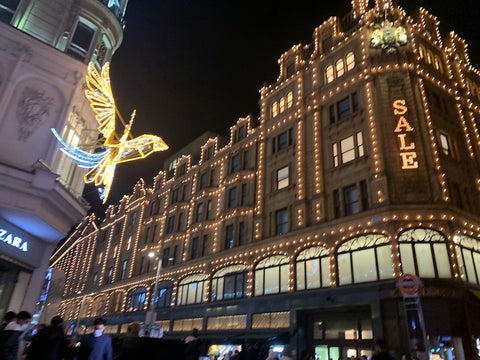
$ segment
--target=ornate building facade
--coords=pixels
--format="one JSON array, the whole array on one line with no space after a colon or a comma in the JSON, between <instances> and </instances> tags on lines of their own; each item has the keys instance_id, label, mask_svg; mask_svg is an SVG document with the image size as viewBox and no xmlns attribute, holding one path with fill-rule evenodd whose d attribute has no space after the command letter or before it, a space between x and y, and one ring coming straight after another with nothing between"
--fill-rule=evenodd
<instances>
[{"instance_id":1,"label":"ornate building facade","mask_svg":"<svg viewBox=\"0 0 480 360\"><path fill-rule=\"evenodd\" d=\"M122 20L127 0L106 1L90 0L75 1L29 0L0 1L0 241L0 317L7 310L18 311L22 309L34 312L41 292L43 280L47 273L49 259L58 242L87 214L88 204L82 197L84 172L66 159L58 149L57 142L51 131L53 127L72 145L89 143L97 139L96 121L83 94L88 61L92 61L99 66L109 60L122 41L123 33Z\"/></svg>"},{"instance_id":2,"label":"ornate building facade","mask_svg":"<svg viewBox=\"0 0 480 360\"><path fill-rule=\"evenodd\" d=\"M415 353L426 359L428 354L444 359L471 359L480 354L480 294L480 128L480 73L469 61L466 42L453 32L442 38L438 19L423 8L411 15L390 1L352 1L352 11L342 18L332 17L314 30L312 43L295 45L279 58L280 73L276 82L260 90L260 119L242 118L231 126L229 139L209 138L201 147L172 158L172 167L159 172L150 188L140 179L130 196L125 196L116 207L110 206L99 225L93 216L87 217L51 258L52 266L65 273L66 283L60 309L65 319L88 321L99 314L109 317L111 332L125 332L125 323L145 319L147 310L153 309L166 337L182 337L196 326L212 344L242 344L260 339L293 344L298 356L304 351L315 352L321 360L370 353L373 338L384 338L397 353Z\"/></svg>"}]
</instances>

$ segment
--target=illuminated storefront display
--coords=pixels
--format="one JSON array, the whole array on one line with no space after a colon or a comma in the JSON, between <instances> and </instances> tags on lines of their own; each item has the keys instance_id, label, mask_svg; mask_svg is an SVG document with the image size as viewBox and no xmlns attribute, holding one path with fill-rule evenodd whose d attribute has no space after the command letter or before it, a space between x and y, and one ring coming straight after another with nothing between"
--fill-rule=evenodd
<instances>
[{"instance_id":1,"label":"illuminated storefront display","mask_svg":"<svg viewBox=\"0 0 480 360\"><path fill-rule=\"evenodd\" d=\"M23 238L19 237L5 229L0 228L0 241L2 241L6 244L18 249L24 252L28 252L28 242L23 240Z\"/></svg>"}]
</instances>

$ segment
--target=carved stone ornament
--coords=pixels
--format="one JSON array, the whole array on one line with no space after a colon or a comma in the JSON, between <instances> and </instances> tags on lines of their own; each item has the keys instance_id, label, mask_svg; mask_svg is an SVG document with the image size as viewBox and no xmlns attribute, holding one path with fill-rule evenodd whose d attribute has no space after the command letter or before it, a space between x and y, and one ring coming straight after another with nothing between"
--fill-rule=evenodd
<instances>
[{"instance_id":1,"label":"carved stone ornament","mask_svg":"<svg viewBox=\"0 0 480 360\"><path fill-rule=\"evenodd\" d=\"M41 125L46 120L50 113L50 108L53 103L53 98L45 96L44 91L27 87L23 91L20 99L17 105L17 109L16 113L18 122L18 135L17 140L25 142Z\"/></svg>"}]
</instances>

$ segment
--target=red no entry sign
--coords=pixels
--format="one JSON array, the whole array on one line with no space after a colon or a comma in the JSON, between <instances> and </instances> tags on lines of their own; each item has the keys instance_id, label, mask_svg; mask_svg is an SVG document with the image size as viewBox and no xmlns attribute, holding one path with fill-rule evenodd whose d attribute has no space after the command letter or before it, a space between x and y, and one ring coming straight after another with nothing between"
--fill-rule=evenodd
<instances>
[{"instance_id":1,"label":"red no entry sign","mask_svg":"<svg viewBox=\"0 0 480 360\"><path fill-rule=\"evenodd\" d=\"M410 295L415 294L419 290L421 283L421 282L418 277L412 274L404 274L398 279L397 284L397 286L401 292L405 295Z\"/></svg>"}]
</instances>

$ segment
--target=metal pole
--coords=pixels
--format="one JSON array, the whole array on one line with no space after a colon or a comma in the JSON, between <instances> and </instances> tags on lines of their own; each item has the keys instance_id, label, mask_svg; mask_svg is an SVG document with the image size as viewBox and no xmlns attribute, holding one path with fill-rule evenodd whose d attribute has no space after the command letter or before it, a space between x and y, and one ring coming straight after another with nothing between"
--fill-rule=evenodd
<instances>
[{"instance_id":1,"label":"metal pole","mask_svg":"<svg viewBox=\"0 0 480 360\"><path fill-rule=\"evenodd\" d=\"M155 312L154 305L154 300L157 295L159 282L160 273L162 265L162 259L159 255L159 259L158 261L156 274L154 288L153 294L151 295L150 302L149 310L147 312L145 321L146 329L145 329L150 335L152 325L154 321L154 316Z\"/></svg>"},{"instance_id":2,"label":"metal pole","mask_svg":"<svg viewBox=\"0 0 480 360\"><path fill-rule=\"evenodd\" d=\"M80 315L82 315L82 312L85 304L86 298L86 294L84 294L82 298L81 304L80 306L79 313L77 319L76 324L74 328L72 336L73 335L75 335L79 326L80 320Z\"/></svg>"}]
</instances>

